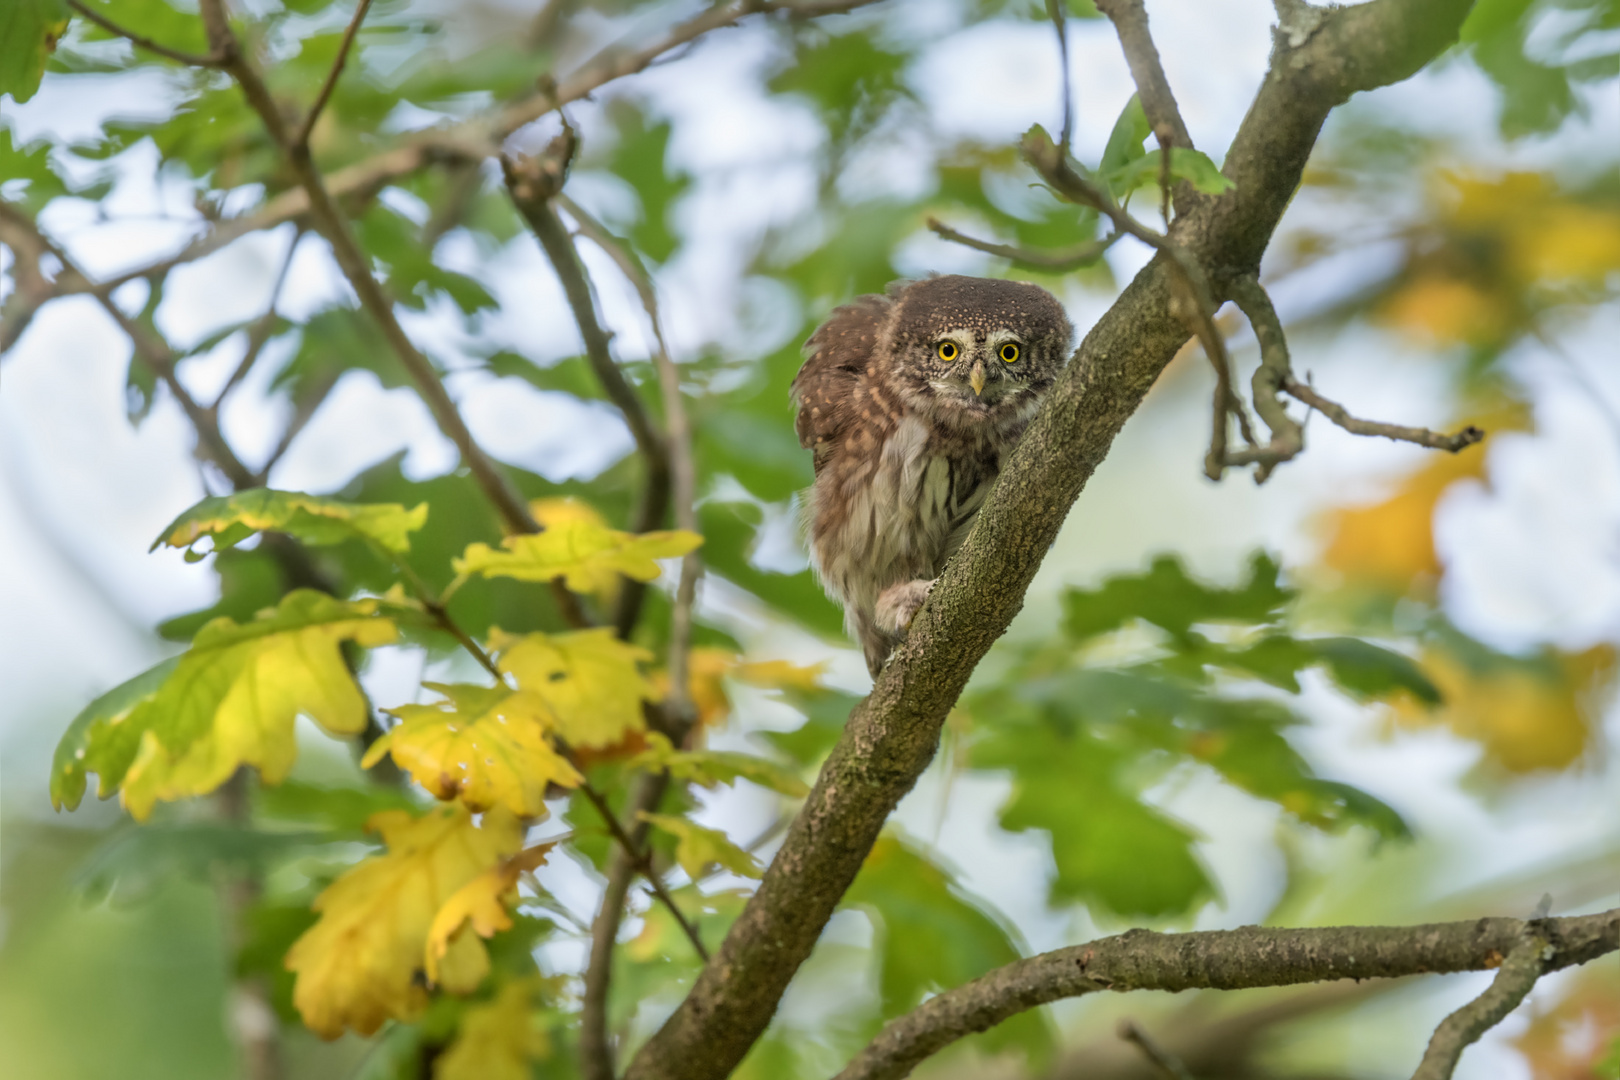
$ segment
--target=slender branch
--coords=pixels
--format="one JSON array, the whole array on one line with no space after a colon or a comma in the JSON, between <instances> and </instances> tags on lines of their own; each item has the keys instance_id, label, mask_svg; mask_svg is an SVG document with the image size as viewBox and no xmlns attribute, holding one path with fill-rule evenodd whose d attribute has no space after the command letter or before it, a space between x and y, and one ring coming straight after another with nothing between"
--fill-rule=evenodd
<instances>
[{"instance_id":1,"label":"slender branch","mask_svg":"<svg viewBox=\"0 0 1620 1080\"><path fill-rule=\"evenodd\" d=\"M1175 148L1193 148L1193 144L1166 76L1150 31L1148 18L1142 0L1102 0L1096 7L1114 23L1145 115L1161 149L1160 178L1162 210L1167 228L1170 222L1169 207L1173 196L1176 211L1185 213L1199 197L1189 182L1172 187L1170 180L1171 156Z\"/></svg>"},{"instance_id":2,"label":"slender branch","mask_svg":"<svg viewBox=\"0 0 1620 1080\"><path fill-rule=\"evenodd\" d=\"M609 400L621 411L647 470L643 494L629 530L643 533L660 526L669 505L671 478L669 448L665 435L656 428L635 388L631 386L611 355L609 339L598 320L590 284L572 238L551 204L560 190L575 146L571 127L566 129L542 154L535 157L507 156L502 160L507 186L514 204L527 221L558 276L585 345L588 362ZM614 621L616 631L625 638L634 627L645 591L640 582L624 581Z\"/></svg>"},{"instance_id":3,"label":"slender branch","mask_svg":"<svg viewBox=\"0 0 1620 1080\"><path fill-rule=\"evenodd\" d=\"M856 706L757 889L684 1000L630 1062L625 1080L718 1080L733 1069L768 1025L790 980L815 944L899 800L911 789L936 752L941 727L975 667L1010 624L1046 552L1051 549L1069 509L1120 431L1187 337L1184 321L1171 311L1173 273L1168 256L1151 260L1090 330L1011 454L960 550L948 564L867 698ZM1236 188L1177 217L1174 232L1190 257L1231 277L1254 272L1297 186L1321 126L1332 109L1356 92L1404 79L1455 39L1469 0L1375 0L1352 8L1313 8L1318 20L1310 34L1279 34L1270 69L1227 154L1223 169Z\"/></svg>"},{"instance_id":4,"label":"slender branch","mask_svg":"<svg viewBox=\"0 0 1620 1080\"><path fill-rule=\"evenodd\" d=\"M872 0L729 0L674 26L663 37L639 48L608 46L559 83L532 97L505 108L495 125L496 137L502 139L517 129L562 106L585 97L607 83L644 70L667 54L714 30L732 25L749 15L784 12L795 18L808 18L844 12L876 2Z\"/></svg>"},{"instance_id":5,"label":"slender branch","mask_svg":"<svg viewBox=\"0 0 1620 1080\"><path fill-rule=\"evenodd\" d=\"M230 392L238 386L251 370L269 339L278 319L277 305L299 245L305 231L300 227L295 233L272 286L269 302L265 311L250 329L247 345L243 356L209 407L211 411L217 412ZM283 441L290 443L290 438Z\"/></svg>"},{"instance_id":6,"label":"slender branch","mask_svg":"<svg viewBox=\"0 0 1620 1080\"><path fill-rule=\"evenodd\" d=\"M225 66L240 85L251 107L257 112L274 140L286 150L288 159L308 198L313 225L329 240L334 257L364 309L375 319L386 341L412 379L441 430L455 444L470 471L511 532L530 533L541 531L524 500L500 468L478 446L429 360L413 345L396 318L392 303L371 272L369 262L304 146L295 142L282 113L256 68L243 54L227 23L222 0L200 0L200 10L214 49L225 58Z\"/></svg>"},{"instance_id":7,"label":"slender branch","mask_svg":"<svg viewBox=\"0 0 1620 1080\"><path fill-rule=\"evenodd\" d=\"M1280 320L1266 292L1254 276L1246 276L1234 282L1231 290L1234 301L1247 317L1259 343L1261 362L1252 378L1251 385L1255 408L1272 433L1267 446L1227 454L1225 461L1228 466L1258 465L1255 474L1256 484L1264 483L1278 464L1290 460L1304 449L1304 428L1289 415L1278 395L1292 378L1288 346Z\"/></svg>"},{"instance_id":8,"label":"slender branch","mask_svg":"<svg viewBox=\"0 0 1620 1080\"><path fill-rule=\"evenodd\" d=\"M700 532L696 514L696 473L690 424L681 390L679 369L670 356L660 317L656 293L650 274L632 248L561 193L555 200L577 222L580 232L608 254L636 290L647 315L654 339L654 360L659 376L667 434L675 524L679 529ZM671 688L666 700L666 713L690 724L689 663L692 615L697 585L704 569L698 551L684 555L671 618L671 633L667 664Z\"/></svg>"},{"instance_id":9,"label":"slender branch","mask_svg":"<svg viewBox=\"0 0 1620 1080\"><path fill-rule=\"evenodd\" d=\"M293 140L293 147L307 148L313 130L335 89L344 68L354 40L373 0L359 0L354 14L347 26L332 67L306 117Z\"/></svg>"},{"instance_id":10,"label":"slender branch","mask_svg":"<svg viewBox=\"0 0 1620 1080\"><path fill-rule=\"evenodd\" d=\"M1007 965L935 997L891 1023L838 1074L837 1080L897 1080L927 1057L959 1039L1041 1004L1102 991L1229 989L1481 970L1496 966L1534 930L1545 935L1536 954L1544 972L1582 964L1620 949L1620 908L1596 914L1528 922L1516 919L1490 918L1406 927L1246 928L1170 935L1141 930L1047 953ZM1495 1016L1505 993L1457 1024L1459 1037L1489 1014L1499 1020L1523 995Z\"/></svg>"},{"instance_id":11,"label":"slender branch","mask_svg":"<svg viewBox=\"0 0 1620 1080\"><path fill-rule=\"evenodd\" d=\"M710 955L696 929L685 917L665 887L652 864L650 853L637 847L612 811L605 798L587 783L581 785L579 790L587 797L607 825L611 834L646 879L656 895L665 905L680 926L701 959L706 963L710 960Z\"/></svg>"},{"instance_id":12,"label":"slender branch","mask_svg":"<svg viewBox=\"0 0 1620 1080\"><path fill-rule=\"evenodd\" d=\"M1447 1016L1434 1033L1412 1080L1450 1080L1464 1049L1505 1018L1523 1001L1547 968L1546 963L1555 958L1556 952L1540 934L1530 931L1511 951L1501 965L1491 986L1478 998Z\"/></svg>"},{"instance_id":13,"label":"slender branch","mask_svg":"<svg viewBox=\"0 0 1620 1080\"><path fill-rule=\"evenodd\" d=\"M1450 435L1442 434L1426 429L1358 419L1350 415L1344 407L1318 394L1312 387L1290 377L1283 385L1284 391L1327 417L1339 427L1358 435L1379 436L1455 453L1484 439L1486 433L1478 427L1470 425Z\"/></svg>"},{"instance_id":14,"label":"slender branch","mask_svg":"<svg viewBox=\"0 0 1620 1080\"><path fill-rule=\"evenodd\" d=\"M1062 119L1059 145L1067 150L1071 144L1073 128L1073 96L1066 25L1066 0L1047 0L1046 4L1048 16L1053 25L1057 39L1061 69Z\"/></svg>"},{"instance_id":15,"label":"slender branch","mask_svg":"<svg viewBox=\"0 0 1620 1080\"><path fill-rule=\"evenodd\" d=\"M215 415L195 400L176 375L178 357L167 343L146 327L129 317L107 294L98 293L95 298L130 340L137 360L162 382L183 410L197 432L199 455L216 466L235 488L254 487L255 475L236 455L224 438ZM63 266L63 275L81 279L85 276L66 253L45 237L30 217L12 204L0 201L0 236L26 236L31 247L38 252L54 257Z\"/></svg>"},{"instance_id":16,"label":"slender branch","mask_svg":"<svg viewBox=\"0 0 1620 1080\"><path fill-rule=\"evenodd\" d=\"M585 1080L613 1080L615 1074L614 1055L608 1031L608 998L614 955L627 897L639 869L625 849L617 849L609 865L606 885L597 915L591 930L591 949L583 981L580 1022L580 1048L581 1070ZM668 774L642 775L631 791L624 819L632 823L628 836L638 852L644 846L651 827L638 816L656 809L668 785Z\"/></svg>"},{"instance_id":17,"label":"slender branch","mask_svg":"<svg viewBox=\"0 0 1620 1080\"><path fill-rule=\"evenodd\" d=\"M1246 442L1253 446L1255 439L1244 408L1232 388L1232 365L1224 338L1214 320L1218 306L1207 272L1180 244L1137 221L1113 200L1108 192L1075 170L1068 155L1043 132L1036 131L1025 137L1022 148L1027 159L1058 192L1109 217L1119 232L1128 233L1166 256L1176 290L1171 309L1199 340L1216 374L1210 449L1206 457L1205 474L1217 481L1226 466L1227 414L1235 414Z\"/></svg>"},{"instance_id":18,"label":"slender branch","mask_svg":"<svg viewBox=\"0 0 1620 1080\"><path fill-rule=\"evenodd\" d=\"M1117 230L1105 237L1065 248L1042 251L1032 250L978 239L959 232L930 216L926 222L928 228L943 239L1005 259L1028 268L1055 273L1062 273L1095 263L1123 234Z\"/></svg>"},{"instance_id":19,"label":"slender branch","mask_svg":"<svg viewBox=\"0 0 1620 1080\"><path fill-rule=\"evenodd\" d=\"M1119 1037L1134 1044L1151 1063L1170 1080L1195 1080L1184 1063L1150 1036L1148 1032L1133 1020L1125 1018L1118 1026Z\"/></svg>"},{"instance_id":20,"label":"slender branch","mask_svg":"<svg viewBox=\"0 0 1620 1080\"><path fill-rule=\"evenodd\" d=\"M194 54L169 48L119 25L82 0L68 0L68 7L115 36L126 39L139 48L185 65L198 67L217 68L224 66L224 59L217 54L205 55Z\"/></svg>"}]
</instances>

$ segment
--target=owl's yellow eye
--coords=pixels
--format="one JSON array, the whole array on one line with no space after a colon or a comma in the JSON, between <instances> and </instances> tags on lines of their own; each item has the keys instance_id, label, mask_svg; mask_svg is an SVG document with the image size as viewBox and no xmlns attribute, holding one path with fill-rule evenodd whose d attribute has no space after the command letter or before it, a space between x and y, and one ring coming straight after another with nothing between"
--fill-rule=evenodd
<instances>
[{"instance_id":1,"label":"owl's yellow eye","mask_svg":"<svg viewBox=\"0 0 1620 1080\"><path fill-rule=\"evenodd\" d=\"M937 347L937 354L939 358L947 362L952 362L959 356L959 348L955 343L948 341L941 341Z\"/></svg>"},{"instance_id":2,"label":"owl's yellow eye","mask_svg":"<svg viewBox=\"0 0 1620 1080\"><path fill-rule=\"evenodd\" d=\"M1003 361L1009 364L1016 362L1020 356L1020 347L1015 343L1009 342L1002 345L998 350L998 354Z\"/></svg>"}]
</instances>

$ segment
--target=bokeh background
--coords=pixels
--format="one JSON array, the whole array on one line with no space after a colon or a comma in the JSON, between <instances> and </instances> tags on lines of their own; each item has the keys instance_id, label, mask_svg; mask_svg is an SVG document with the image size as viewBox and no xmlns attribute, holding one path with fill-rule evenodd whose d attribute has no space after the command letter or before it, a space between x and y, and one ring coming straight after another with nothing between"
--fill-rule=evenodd
<instances>
[{"instance_id":1,"label":"bokeh background","mask_svg":"<svg viewBox=\"0 0 1620 1080\"><path fill-rule=\"evenodd\" d=\"M1557 914L1613 905L1620 894L1620 726L1611 686L1620 623L1620 7L1610 0L1482 3L1463 44L1414 78L1335 111L1264 266L1299 369L1359 416L1439 428L1480 422L1490 439L1456 457L1345 433L1314 417L1307 452L1258 488L1243 473L1206 481L1208 366L1194 348L1176 360L1075 507L1008 637L1030 643L1052 632L1064 585L1090 586L1172 552L1207 581L1238 582L1254 550L1274 552L1314 622L1400 638L1448 698L1438 711L1399 701L1360 704L1308 680L1291 742L1323 776L1357 785L1400 811L1415 838L1381 844L1363 828L1322 835L1195 769L1174 770L1150 786L1149 802L1193 828L1219 894L1170 926L1406 921L1531 912L1547 893ZM903 273L1008 273L1007 264L936 238L922 224L930 213L977 235L1060 246L1067 238L1009 149L1031 123L1058 125L1063 82L1052 28L1033 4L895 0L809 28L752 24L724 31L573 108L585 151L568 193L653 256L669 344L713 405L698 410L707 507L748 523L753 584L708 578L701 611L750 658L829 663L829 683L859 693L867 683L858 655L759 598L814 594L793 524L792 479L809 469L793 443L783 362L829 304ZM192 455L194 433L169 395L131 378L131 344L91 298L48 304L0 363L0 1074L30 1080L231 1076L231 980L222 912L209 874L127 854L128 823L111 803L57 816L45 794L52 746L83 703L179 647L153 629L219 599L218 573L147 545L176 514L219 485ZM189 105L190 85L78 22L32 101L0 100L0 196L34 199L23 157L44 154L64 186L37 206L41 227L94 277L110 277L176 250L201 227L193 178L161 161L152 132ZM478 283L499 306L468 314L441 291L404 314L491 454L557 484L612 475L632 446L618 415L568 382L581 343L556 281L528 233L504 225L444 232L433 261ZM278 308L291 323L220 415L225 434L249 463L264 462L315 375L299 374L320 314L351 302L324 244L286 224L173 271L157 304L140 281L114 295L188 353L181 378L205 400L222 386L243 346L231 328L261 313L286 261ZM1404 1076L1437 1020L1484 987L1485 975L1199 1004L1146 995L1058 1007L1054 1022L1091 1069L1130 1067L1111 1025L1121 1015L1187 1027L1248 1016L1266 1068L1277 1075ZM1046 841L995 825L1013 780L964 767L950 743L897 816L1038 952L1138 922L1048 901ZM456 468L456 454L411 390L353 360L314 395L304 428L268 474L273 487L327 493L429 481ZM1219 161L1265 72L1273 13L1265 0L1155 0L1147 8L1194 143ZM1526 1006L1463 1059L1462 1077L1589 1078L1620 1031L1620 967L1612 961L1543 980ZM346 79L384 95L425 71L473 63L529 26L533 3L416 0L382 6ZM1077 157L1094 162L1133 88L1109 23L1076 17L1068 27ZM848 912L784 1005L779 1025L808 1032L836 1023L873 931ZM649 34L698 4L580 4L556 44L559 71L613 40ZM1045 283L1086 328L1148 255L1123 242L1096 268ZM587 244L584 254L621 358L644 360L650 339L633 289ZM793 728L797 714L765 692L733 685L733 709L715 745L758 746L750 732ZM380 127L407 132L477 109L488 97L453 87L436 98L396 102ZM364 1045L293 1046L298 1077L366 1075ZM374 659L363 679L378 701L408 696L424 660L403 650ZM761 807L748 792L710 797L700 819L748 835ZM588 921L600 877L576 864L547 882L561 902ZM299 768L304 779L342 780L354 771L342 748L314 739ZM422 227L431 207L404 184L377 196L394 219ZM1246 325L1223 317L1245 377L1257 360ZM303 32L335 33L349 12L313 5ZM1017 1065L973 1059L954 1075L1022 1075ZM545 120L514 138L533 150L557 130ZM537 377L494 359L505 353L551 369ZM226 213L246 211L263 194L247 186Z\"/></svg>"}]
</instances>

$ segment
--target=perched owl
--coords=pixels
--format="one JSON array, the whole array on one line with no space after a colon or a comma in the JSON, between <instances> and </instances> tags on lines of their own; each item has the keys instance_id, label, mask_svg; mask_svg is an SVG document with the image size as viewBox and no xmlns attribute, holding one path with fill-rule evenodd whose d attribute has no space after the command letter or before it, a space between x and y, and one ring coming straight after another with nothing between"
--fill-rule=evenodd
<instances>
[{"instance_id":1,"label":"perched owl","mask_svg":"<svg viewBox=\"0 0 1620 1080\"><path fill-rule=\"evenodd\" d=\"M1068 357L1073 331L1061 305L1046 290L1024 283L952 275L892 284L885 296L867 295L835 310L807 341L805 360L791 387L799 442L814 453L815 482L809 491L804 512L814 564L827 591L844 605L846 630L861 643L874 678L899 640L949 557L960 546L1004 461Z\"/></svg>"}]
</instances>

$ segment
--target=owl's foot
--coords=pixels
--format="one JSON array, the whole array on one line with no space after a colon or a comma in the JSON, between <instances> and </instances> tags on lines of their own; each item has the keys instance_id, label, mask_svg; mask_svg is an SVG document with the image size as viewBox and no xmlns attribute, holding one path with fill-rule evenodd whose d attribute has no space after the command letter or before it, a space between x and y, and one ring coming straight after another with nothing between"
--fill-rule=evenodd
<instances>
[{"instance_id":1,"label":"owl's foot","mask_svg":"<svg viewBox=\"0 0 1620 1080\"><path fill-rule=\"evenodd\" d=\"M878 596L873 617L880 628L890 633L904 635L934 584L934 579L918 579L897 584L886 589Z\"/></svg>"}]
</instances>

